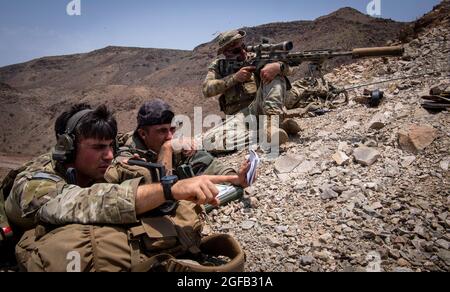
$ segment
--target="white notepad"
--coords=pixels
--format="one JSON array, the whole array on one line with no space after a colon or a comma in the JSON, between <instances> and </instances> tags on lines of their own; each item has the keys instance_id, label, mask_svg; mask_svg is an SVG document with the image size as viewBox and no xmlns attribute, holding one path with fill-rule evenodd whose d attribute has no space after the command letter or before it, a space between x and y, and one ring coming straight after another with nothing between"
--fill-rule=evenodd
<instances>
[{"instance_id":1,"label":"white notepad","mask_svg":"<svg viewBox=\"0 0 450 292\"><path fill-rule=\"evenodd\" d=\"M249 161L250 163L250 168L247 174L247 182L250 187L254 182L256 177L257 171L258 166L260 162L260 159L257 154L254 150L251 150L250 153Z\"/></svg>"}]
</instances>

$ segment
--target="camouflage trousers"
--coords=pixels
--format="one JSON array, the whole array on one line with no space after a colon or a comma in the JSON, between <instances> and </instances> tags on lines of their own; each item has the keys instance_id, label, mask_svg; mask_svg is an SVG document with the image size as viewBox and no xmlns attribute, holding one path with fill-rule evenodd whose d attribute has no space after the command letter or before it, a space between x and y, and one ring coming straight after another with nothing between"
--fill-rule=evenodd
<instances>
[{"instance_id":1,"label":"camouflage trousers","mask_svg":"<svg viewBox=\"0 0 450 292\"><path fill-rule=\"evenodd\" d=\"M274 116L279 118L273 120L274 124L283 120L286 110L285 104L286 104L287 87L285 77L277 77L270 83L259 87L255 99L248 107L243 109L235 115L227 116L224 122L220 125L204 133L202 139L204 149L214 154L232 152L238 150L242 150L249 146L255 146L259 143L258 138L265 135L258 135L261 129L260 125L263 123L263 116Z\"/></svg>"},{"instance_id":2,"label":"camouflage trousers","mask_svg":"<svg viewBox=\"0 0 450 292\"><path fill-rule=\"evenodd\" d=\"M260 86L258 89L255 101L249 106L249 113L255 116L265 115L274 116L272 115L283 117L286 111L285 105L287 92L286 87L287 87L285 77L276 77L271 83L264 85Z\"/></svg>"}]
</instances>

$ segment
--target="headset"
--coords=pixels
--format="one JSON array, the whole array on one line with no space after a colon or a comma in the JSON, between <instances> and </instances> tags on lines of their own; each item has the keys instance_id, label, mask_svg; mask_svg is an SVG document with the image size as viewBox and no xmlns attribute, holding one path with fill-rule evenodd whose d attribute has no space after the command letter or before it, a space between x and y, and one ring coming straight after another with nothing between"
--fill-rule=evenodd
<instances>
[{"instance_id":1,"label":"headset","mask_svg":"<svg viewBox=\"0 0 450 292\"><path fill-rule=\"evenodd\" d=\"M79 112L72 116L67 123L67 125L65 133L61 135L58 135L57 143L53 151L52 156L53 160L59 163L63 164L73 162L75 158L75 137L74 132L80 121L86 116L95 110L87 109Z\"/></svg>"}]
</instances>

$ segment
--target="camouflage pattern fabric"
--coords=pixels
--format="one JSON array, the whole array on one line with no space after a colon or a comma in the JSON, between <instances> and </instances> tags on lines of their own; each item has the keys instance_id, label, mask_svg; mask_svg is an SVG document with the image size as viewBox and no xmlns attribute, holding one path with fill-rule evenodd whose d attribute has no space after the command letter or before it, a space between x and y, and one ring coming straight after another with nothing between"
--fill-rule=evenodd
<instances>
[{"instance_id":1,"label":"camouflage pattern fabric","mask_svg":"<svg viewBox=\"0 0 450 292\"><path fill-rule=\"evenodd\" d=\"M278 116L280 123L284 118L286 110L285 106L286 100L286 77L278 76L270 83L262 86L257 90L256 98L248 107L241 110L236 114L227 117L223 124L210 130L203 134L202 141L206 150L216 154L231 152L237 150L243 150L249 145L254 145L258 144L258 136L262 137L262 134L258 135L260 120L260 116ZM249 115L255 116L256 120L252 120ZM252 124L257 127L248 126Z\"/></svg>"},{"instance_id":2,"label":"camouflage pattern fabric","mask_svg":"<svg viewBox=\"0 0 450 292\"><path fill-rule=\"evenodd\" d=\"M241 39L245 38L246 34L246 32L241 30L233 30L222 33L218 38L218 47L219 45L218 51L218 55L222 54L227 47L234 42Z\"/></svg>"},{"instance_id":3,"label":"camouflage pattern fabric","mask_svg":"<svg viewBox=\"0 0 450 292\"><path fill-rule=\"evenodd\" d=\"M320 78L306 78L295 81L292 85L292 88L288 94L287 97L286 105L288 109L299 108L305 108L312 105L316 105L316 107L327 106L332 106L334 102L340 95L339 93L335 93L336 89L333 85L324 79ZM347 96L345 96L346 100L347 102Z\"/></svg>"},{"instance_id":4,"label":"camouflage pattern fabric","mask_svg":"<svg viewBox=\"0 0 450 292\"><path fill-rule=\"evenodd\" d=\"M277 116L281 122L284 118L286 107L287 85L285 76L290 76L293 72L293 68L285 64L283 72L270 83L258 87L254 77L248 82L241 84L232 79L234 75L226 76L222 75L220 71L219 64L220 59L217 59L209 66L207 75L203 85L203 93L205 97L209 97L221 95L220 99L221 109L227 116L223 124L210 130L203 134L202 141L205 149L215 154L225 153L243 149L249 145L257 144L258 129L248 127L248 115L254 115L258 120L260 115Z\"/></svg>"},{"instance_id":5,"label":"camouflage pattern fabric","mask_svg":"<svg viewBox=\"0 0 450 292\"><path fill-rule=\"evenodd\" d=\"M253 76L250 81L242 84L234 80L233 75L227 76L222 75L219 69L219 59L217 59L209 66L207 75L203 85L203 93L205 97L211 97L221 95L220 99L221 109L225 114L230 115L236 114L236 113L250 105L256 96L257 88L256 82Z\"/></svg>"},{"instance_id":6,"label":"camouflage pattern fabric","mask_svg":"<svg viewBox=\"0 0 450 292\"><path fill-rule=\"evenodd\" d=\"M238 150L244 150L249 145L256 145L258 141L258 129L249 129L248 119L249 121L249 109L247 108L232 116L227 116L226 120L222 124L211 129L202 134L200 138L205 149L211 153L216 154L220 154L232 152ZM257 121L252 121L250 122L254 123Z\"/></svg>"},{"instance_id":7,"label":"camouflage pattern fabric","mask_svg":"<svg viewBox=\"0 0 450 292\"><path fill-rule=\"evenodd\" d=\"M144 159L148 162L156 163L158 158L158 154L151 150L147 148L145 144L139 136L137 131L134 131L123 134L119 134L117 139L119 148L117 160L121 160L124 158L129 158L134 156L135 154Z\"/></svg>"},{"instance_id":8,"label":"camouflage pattern fabric","mask_svg":"<svg viewBox=\"0 0 450 292\"><path fill-rule=\"evenodd\" d=\"M323 79L314 79L314 83L309 79L301 79L292 83L289 91L287 87L286 77L295 74L297 68L286 66L282 76L278 76L269 84L260 86L254 96L254 101L248 104L241 101L250 99L244 89L246 85L239 84L233 81L232 75L228 76L222 76L219 71L219 59L213 62L209 68L207 76L203 85L203 92L206 97L222 94L221 99L225 100L225 108L224 112L228 115L225 121L221 125L210 130L203 134L202 138L203 144L207 150L214 154L225 153L243 149L249 145L257 144L257 130L243 126L247 120L246 116L251 114L257 117L261 115L274 116L278 116L281 123L282 122L288 109L301 108L306 108L309 110L319 109L324 106L333 107L335 101L340 95L333 92L336 88ZM251 83L256 84L253 76Z\"/></svg>"},{"instance_id":9,"label":"camouflage pattern fabric","mask_svg":"<svg viewBox=\"0 0 450 292\"><path fill-rule=\"evenodd\" d=\"M99 182L88 188L83 188L67 183L65 177L56 171L55 165L51 158L51 154L46 154L34 160L28 168L18 175L11 192L5 204L6 212L11 222L23 230L34 228L36 223L40 221L54 225L73 224L128 224L137 222L135 207L135 197L142 178L138 178L124 182L120 185L103 182Z\"/></svg>"},{"instance_id":10,"label":"camouflage pattern fabric","mask_svg":"<svg viewBox=\"0 0 450 292\"><path fill-rule=\"evenodd\" d=\"M267 84L263 84L258 90L255 102L251 103L253 104L249 106L250 114L257 116L264 115L273 116L271 115L279 116L281 121L282 120L286 111L285 107L286 93L286 82L285 77L277 76L271 83Z\"/></svg>"},{"instance_id":11,"label":"camouflage pattern fabric","mask_svg":"<svg viewBox=\"0 0 450 292\"><path fill-rule=\"evenodd\" d=\"M194 170L199 169L199 171L194 171L196 175L232 175L237 173L235 169L226 166L221 163L206 151L197 151L195 155L191 157L185 157L182 155L174 155L173 162L174 169L176 174L176 168L182 165L190 165ZM128 158L136 154L143 158L148 162L157 163L158 157L157 153L151 150L147 150L145 144L138 135L136 131L119 136L119 156L116 160L120 161L124 158ZM198 165L202 163L202 167Z\"/></svg>"},{"instance_id":12,"label":"camouflage pattern fabric","mask_svg":"<svg viewBox=\"0 0 450 292\"><path fill-rule=\"evenodd\" d=\"M249 106L256 98L258 94L258 87L253 75L251 80L244 83L240 83L234 80L233 75L225 76L220 72L219 63L221 59L215 59L208 68L208 72L204 82L202 90L205 97L211 97L221 95L220 99L221 109L226 115L233 115ZM264 94L261 97L265 99L276 100L278 104L283 100L286 93L280 92L278 90L272 91L270 87L274 84L268 84L266 89L262 89ZM289 76L292 72L292 68L285 64L284 71L280 73L283 76ZM252 54L248 53L250 57Z\"/></svg>"}]
</instances>

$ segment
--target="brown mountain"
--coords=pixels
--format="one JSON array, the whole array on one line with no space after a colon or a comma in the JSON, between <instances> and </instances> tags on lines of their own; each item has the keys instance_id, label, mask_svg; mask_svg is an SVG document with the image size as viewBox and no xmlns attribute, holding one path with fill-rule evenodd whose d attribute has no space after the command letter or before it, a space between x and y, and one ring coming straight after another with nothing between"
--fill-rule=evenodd
<instances>
[{"instance_id":1,"label":"brown mountain","mask_svg":"<svg viewBox=\"0 0 450 292\"><path fill-rule=\"evenodd\" d=\"M218 113L218 105L216 99L205 100L201 93L201 83L205 75L207 66L216 56L215 40L197 47L192 51L115 47L109 47L85 54L41 58L24 63L0 68L0 122L2 126L0 130L0 152L10 153L35 154L48 150L54 142L52 130L54 120L57 114L69 105L82 101L95 105L106 102L116 113L123 132L134 128L136 111L143 101L153 98L162 98L171 103L178 112L192 116L194 106L201 106L205 114L210 113ZM248 43L257 43L263 35L276 42L292 39L295 45L295 50L302 50L326 48L347 49L354 47L375 46L384 45L390 40L396 39L400 32L409 24L369 17L351 8L345 8L312 21L299 21L274 23L253 27L244 27L248 34ZM330 69L341 62L329 63Z\"/></svg>"}]
</instances>

